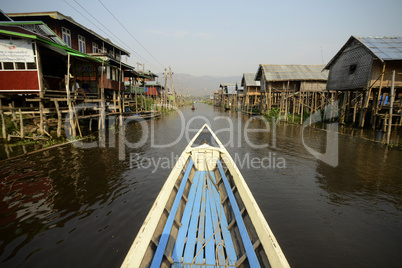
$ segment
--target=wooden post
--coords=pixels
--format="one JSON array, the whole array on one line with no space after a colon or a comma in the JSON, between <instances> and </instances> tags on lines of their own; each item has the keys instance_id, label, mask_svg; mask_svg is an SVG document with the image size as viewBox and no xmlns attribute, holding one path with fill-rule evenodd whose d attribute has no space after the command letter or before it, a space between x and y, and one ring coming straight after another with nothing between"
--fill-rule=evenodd
<instances>
[{"instance_id":1,"label":"wooden post","mask_svg":"<svg viewBox=\"0 0 402 268\"><path fill-rule=\"evenodd\" d=\"M341 116L341 121L340 119L341 124L345 124L345 120L346 114L345 116L346 110L347 95L345 91L342 93L344 94L343 97L342 107Z\"/></svg>"},{"instance_id":2,"label":"wooden post","mask_svg":"<svg viewBox=\"0 0 402 268\"><path fill-rule=\"evenodd\" d=\"M345 120L348 124L349 122L349 116L352 105L351 106L352 100L352 93L351 91L347 91L347 102L346 115L347 115Z\"/></svg>"},{"instance_id":3,"label":"wooden post","mask_svg":"<svg viewBox=\"0 0 402 268\"><path fill-rule=\"evenodd\" d=\"M61 137L61 128L62 118L61 113L59 108L59 104L57 100L54 100L54 102L58 118L57 127L57 136L58 138Z\"/></svg>"},{"instance_id":4,"label":"wooden post","mask_svg":"<svg viewBox=\"0 0 402 268\"><path fill-rule=\"evenodd\" d=\"M43 114L44 106L43 101L41 98L39 104L40 119L39 126L40 133L43 137L44 133L44 112Z\"/></svg>"},{"instance_id":5,"label":"wooden post","mask_svg":"<svg viewBox=\"0 0 402 268\"><path fill-rule=\"evenodd\" d=\"M101 98L100 105L100 116L98 124L99 136L99 147L103 148L106 146L105 133L105 108L105 104L104 85L103 79L104 73L104 63L102 60L102 64L101 71L102 69L100 83L101 89L100 94Z\"/></svg>"},{"instance_id":6,"label":"wooden post","mask_svg":"<svg viewBox=\"0 0 402 268\"><path fill-rule=\"evenodd\" d=\"M9 108L11 112L12 117L12 121L16 129L18 128L18 126L16 122L17 118L16 120L16 116L14 106L14 102L13 100L10 104L9 102Z\"/></svg>"},{"instance_id":7,"label":"wooden post","mask_svg":"<svg viewBox=\"0 0 402 268\"><path fill-rule=\"evenodd\" d=\"M172 93L171 91L173 97L173 101L172 102L174 107L176 105L175 94L174 86L173 82L172 75L171 67L169 65L169 73L170 81L171 89Z\"/></svg>"},{"instance_id":8,"label":"wooden post","mask_svg":"<svg viewBox=\"0 0 402 268\"><path fill-rule=\"evenodd\" d=\"M357 110L357 106L358 100L357 102L358 97L358 93L355 93L354 103L353 114L353 122L352 120L353 125L355 125L356 119Z\"/></svg>"},{"instance_id":9,"label":"wooden post","mask_svg":"<svg viewBox=\"0 0 402 268\"><path fill-rule=\"evenodd\" d=\"M117 91L113 90L113 100L114 112L117 113L117 104L116 101L117 103L116 96L116 92Z\"/></svg>"},{"instance_id":10,"label":"wooden post","mask_svg":"<svg viewBox=\"0 0 402 268\"><path fill-rule=\"evenodd\" d=\"M364 92L364 89L362 93L364 94L363 103L362 101L360 116L359 123L359 127L364 127L365 118L367 110L370 97L371 93L371 86L370 88L365 91L367 92Z\"/></svg>"},{"instance_id":11,"label":"wooden post","mask_svg":"<svg viewBox=\"0 0 402 268\"><path fill-rule=\"evenodd\" d=\"M23 118L21 109L19 109L20 123L20 131L21 139L24 139L24 133Z\"/></svg>"},{"instance_id":12,"label":"wooden post","mask_svg":"<svg viewBox=\"0 0 402 268\"><path fill-rule=\"evenodd\" d=\"M285 121L288 121L288 96L290 88L289 89L290 85L290 80L289 82L288 80L286 89L285 94L285 100L284 98L285 104Z\"/></svg>"},{"instance_id":13,"label":"wooden post","mask_svg":"<svg viewBox=\"0 0 402 268\"><path fill-rule=\"evenodd\" d=\"M301 115L300 124L303 124L303 114L304 110L303 112L304 106L304 91L301 95Z\"/></svg>"},{"instance_id":14,"label":"wooden post","mask_svg":"<svg viewBox=\"0 0 402 268\"><path fill-rule=\"evenodd\" d=\"M392 125L393 110L394 94L394 88L395 74L395 70L393 70L392 73L391 85L390 96L390 103L389 114L389 118L387 134L387 142L385 143L389 144L391 131Z\"/></svg>"},{"instance_id":15,"label":"wooden post","mask_svg":"<svg viewBox=\"0 0 402 268\"><path fill-rule=\"evenodd\" d=\"M118 82L119 80L118 95L118 102L119 110L120 114L125 112L124 105L124 99L122 104L121 88L122 78L121 60L121 50L120 52L120 60L119 73ZM123 91L124 93L124 90Z\"/></svg>"},{"instance_id":16,"label":"wooden post","mask_svg":"<svg viewBox=\"0 0 402 268\"><path fill-rule=\"evenodd\" d=\"M374 116L373 121L373 130L375 127L377 118L378 118L379 105L381 94L383 79L385 71L385 69L386 65L384 61L383 66L383 68L380 82L379 89L376 100L374 106L375 104L373 115Z\"/></svg>"},{"instance_id":17,"label":"wooden post","mask_svg":"<svg viewBox=\"0 0 402 268\"><path fill-rule=\"evenodd\" d=\"M292 106L293 104L292 111L292 123L294 123L294 118L296 105L296 101L295 97L296 99L295 91L293 92L292 101Z\"/></svg>"},{"instance_id":18,"label":"wooden post","mask_svg":"<svg viewBox=\"0 0 402 268\"><path fill-rule=\"evenodd\" d=\"M263 114L262 108L263 102L263 94L261 90L260 93L260 97L259 106L260 114Z\"/></svg>"},{"instance_id":19,"label":"wooden post","mask_svg":"<svg viewBox=\"0 0 402 268\"><path fill-rule=\"evenodd\" d=\"M2 108L2 100L0 97L0 113L2 124L2 136L5 141L7 139L6 128L5 124L5 120Z\"/></svg>"},{"instance_id":20,"label":"wooden post","mask_svg":"<svg viewBox=\"0 0 402 268\"><path fill-rule=\"evenodd\" d=\"M68 53L67 71L67 75L65 76L65 80L67 97L67 101L69 112L70 133L74 139L76 136L76 134L74 122L74 118L72 106L70 90L70 66L70 54ZM41 121L42 123L42 118Z\"/></svg>"}]
</instances>

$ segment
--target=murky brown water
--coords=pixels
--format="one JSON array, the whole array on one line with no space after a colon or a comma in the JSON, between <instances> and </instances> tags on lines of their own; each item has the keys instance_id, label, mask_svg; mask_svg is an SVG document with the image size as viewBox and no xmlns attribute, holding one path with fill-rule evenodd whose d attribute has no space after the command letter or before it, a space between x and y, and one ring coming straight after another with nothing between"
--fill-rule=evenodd
<instances>
[{"instance_id":1,"label":"murky brown water","mask_svg":"<svg viewBox=\"0 0 402 268\"><path fill-rule=\"evenodd\" d=\"M390 149L378 143L349 135L339 135L339 163L337 167L333 167L319 160L306 150L305 145L321 153L326 153L326 131L289 124L278 124L274 133L272 126L269 133L249 132L247 136L241 131L247 123L250 128L262 127L260 119L247 122L248 118L235 113L223 112L208 105L196 104L196 111L184 107L182 116L177 113L154 122L154 139L149 138L138 148L126 147L123 155L117 133L114 140L113 131L108 130L105 148L96 147L89 149L77 148L73 145L67 145L0 164L0 267L119 267L170 171L171 165L188 143L185 137L180 138L182 124L198 130L208 120L237 163L288 260L292 267L354 267L358 266L383 267L399 266L402 261L402 171L402 151L395 149ZM127 125L126 141L132 144L141 140L142 128L138 123ZM158 145L172 143L178 139L177 145L164 148L154 148ZM257 149L251 144L269 144L269 148ZM258 167L258 160L263 160L264 168Z\"/></svg>"}]
</instances>

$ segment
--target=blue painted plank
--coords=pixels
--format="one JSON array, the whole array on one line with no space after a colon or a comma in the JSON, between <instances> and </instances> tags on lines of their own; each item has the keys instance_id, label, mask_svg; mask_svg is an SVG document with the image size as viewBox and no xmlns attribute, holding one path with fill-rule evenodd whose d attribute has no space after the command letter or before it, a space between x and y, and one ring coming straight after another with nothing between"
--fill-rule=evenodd
<instances>
[{"instance_id":1,"label":"blue painted plank","mask_svg":"<svg viewBox=\"0 0 402 268\"><path fill-rule=\"evenodd\" d=\"M206 198L206 215L205 228L206 226L205 233L205 239L208 241L211 236L212 238L214 232L212 224L212 218L210 204L210 198ZM213 237L208 243L205 248L205 254L206 264L209 265L214 265L215 263L215 253Z\"/></svg>"},{"instance_id":2,"label":"blue painted plank","mask_svg":"<svg viewBox=\"0 0 402 268\"><path fill-rule=\"evenodd\" d=\"M228 229L228 225L226 215L225 215L223 207L221 203L221 198L218 192L217 191L213 191L214 193L214 197L215 207L217 215L222 214L221 217L220 221L222 233L222 235L224 242L227 255L228 263L230 265L235 265L237 258L232 239L231 235ZM216 179L213 172L210 172L211 177L216 184Z\"/></svg>"},{"instance_id":3,"label":"blue painted plank","mask_svg":"<svg viewBox=\"0 0 402 268\"><path fill-rule=\"evenodd\" d=\"M198 179L197 185L196 196L194 202L189 228L188 233L186 245L184 251L183 262L186 263L191 263L194 257L194 253L198 223L201 204L202 189L202 185L203 175L201 174Z\"/></svg>"},{"instance_id":4,"label":"blue painted plank","mask_svg":"<svg viewBox=\"0 0 402 268\"><path fill-rule=\"evenodd\" d=\"M213 229L215 233L214 237L215 247L215 251L217 252L218 258L217 262L221 265L225 264L224 254L222 245L218 246L217 245L223 242L222 238L221 237L221 232L219 224L219 215L224 211L218 211L218 215L216 209L217 205L215 201L214 196L215 193L219 195L216 190L215 187L212 182L208 178L208 197L210 200L211 215L212 217Z\"/></svg>"},{"instance_id":5,"label":"blue painted plank","mask_svg":"<svg viewBox=\"0 0 402 268\"><path fill-rule=\"evenodd\" d=\"M204 263L203 262L204 256L204 251L203 246L206 241L205 236L205 228L206 214L205 216L206 210L206 197L207 199L206 190L206 176L205 178L206 173L204 172L202 178L203 176L202 182L203 186L202 189L201 210L199 220L199 225L197 241L196 254L198 254L195 260L195 263L200 264Z\"/></svg>"},{"instance_id":6,"label":"blue painted plank","mask_svg":"<svg viewBox=\"0 0 402 268\"><path fill-rule=\"evenodd\" d=\"M179 229L176 241L172 255L173 260L176 262L181 262L181 259L183 256L184 247L189 225L195 197L196 190L197 186L198 178L200 174L199 172L196 172L193 177L193 183L190 189L190 191L188 197L188 201L185 207L182 217L181 221L182 225Z\"/></svg>"},{"instance_id":7,"label":"blue painted plank","mask_svg":"<svg viewBox=\"0 0 402 268\"><path fill-rule=\"evenodd\" d=\"M151 266L153 268L160 267L161 263L168 240L169 239L171 230L177 210L181 200L186 183L193 165L193 161L191 158L190 160L181 183L169 215L160 238Z\"/></svg>"},{"instance_id":8,"label":"blue painted plank","mask_svg":"<svg viewBox=\"0 0 402 268\"><path fill-rule=\"evenodd\" d=\"M221 163L219 159L217 162L220 173L228 195L229 200L231 204L240 233L246 252L247 256L247 258L251 267L260 267L260 265L256 255L252 244L246 228L238 206L232 191L229 183L223 170L222 164Z\"/></svg>"}]
</instances>

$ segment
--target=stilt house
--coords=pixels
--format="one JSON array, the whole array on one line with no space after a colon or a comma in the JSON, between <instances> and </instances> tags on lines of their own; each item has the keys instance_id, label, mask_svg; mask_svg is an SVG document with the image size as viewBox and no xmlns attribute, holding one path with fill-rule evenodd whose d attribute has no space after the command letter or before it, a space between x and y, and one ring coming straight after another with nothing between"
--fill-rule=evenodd
<instances>
[{"instance_id":1,"label":"stilt house","mask_svg":"<svg viewBox=\"0 0 402 268\"><path fill-rule=\"evenodd\" d=\"M368 121L374 127L381 122L383 122L388 111L387 104L391 86L391 79L393 69L396 73L394 86L396 93L396 107L400 106L399 96L402 91L402 37L361 37L351 36L339 51L329 62L324 68L329 71L327 89L337 91L340 96L340 100L342 104L342 119L347 122L356 122L359 114L358 125L362 128ZM400 113L398 116L400 121Z\"/></svg>"},{"instance_id":2,"label":"stilt house","mask_svg":"<svg viewBox=\"0 0 402 268\"><path fill-rule=\"evenodd\" d=\"M241 85L244 89L244 95L245 95L242 107L244 112L248 113L252 112L253 109L259 106L259 99L261 94L260 91L260 81L257 81L253 78L255 78L255 74L253 73L244 73L242 78Z\"/></svg>"},{"instance_id":3,"label":"stilt house","mask_svg":"<svg viewBox=\"0 0 402 268\"><path fill-rule=\"evenodd\" d=\"M260 102L261 112L265 113L273 108L276 108L283 112L287 113L292 105L296 110L296 104L298 110L303 109L303 106L308 106L312 112L316 110L325 103L325 96L322 94L325 93L327 78L327 71L322 71L324 67L323 65L284 65L260 64L257 72L255 78L256 81L260 81L260 91L261 97ZM300 107L300 102L303 105Z\"/></svg>"}]
</instances>

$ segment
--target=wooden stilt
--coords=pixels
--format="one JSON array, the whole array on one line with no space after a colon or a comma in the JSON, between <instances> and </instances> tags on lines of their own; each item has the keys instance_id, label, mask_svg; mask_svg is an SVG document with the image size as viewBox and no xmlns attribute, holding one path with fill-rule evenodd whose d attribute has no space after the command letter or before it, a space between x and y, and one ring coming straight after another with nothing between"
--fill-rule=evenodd
<instances>
[{"instance_id":1,"label":"wooden stilt","mask_svg":"<svg viewBox=\"0 0 402 268\"><path fill-rule=\"evenodd\" d=\"M61 113L59 108L59 104L57 100L54 100L54 102L57 114L58 119L57 124L57 137L60 138L61 136L61 132L62 118Z\"/></svg>"},{"instance_id":2,"label":"wooden stilt","mask_svg":"<svg viewBox=\"0 0 402 268\"><path fill-rule=\"evenodd\" d=\"M300 124L303 124L303 114L304 110L303 112L304 106L304 91L301 95L301 107L300 118L301 116L300 120Z\"/></svg>"},{"instance_id":3,"label":"wooden stilt","mask_svg":"<svg viewBox=\"0 0 402 268\"><path fill-rule=\"evenodd\" d=\"M5 141L7 139L6 132L5 120L3 112L2 104L2 100L0 97L0 113L2 125L2 136Z\"/></svg>"},{"instance_id":4,"label":"wooden stilt","mask_svg":"<svg viewBox=\"0 0 402 268\"><path fill-rule=\"evenodd\" d=\"M353 109L353 118L352 122L354 126L355 125L356 119L357 109L358 99L358 95L360 94L356 93L355 94Z\"/></svg>"},{"instance_id":5,"label":"wooden stilt","mask_svg":"<svg viewBox=\"0 0 402 268\"><path fill-rule=\"evenodd\" d=\"M74 138L76 137L76 132L74 122L74 115L72 105L70 90L70 81L69 83L70 77L70 59L71 57L69 53L68 52L67 58L68 56L67 69L67 74L65 77L66 89L67 97L67 101L69 113L69 119L70 129L67 131L69 131L71 136Z\"/></svg>"},{"instance_id":6,"label":"wooden stilt","mask_svg":"<svg viewBox=\"0 0 402 268\"><path fill-rule=\"evenodd\" d=\"M24 139L24 130L23 117L21 109L19 109L20 125L20 131L21 139Z\"/></svg>"},{"instance_id":7,"label":"wooden stilt","mask_svg":"<svg viewBox=\"0 0 402 268\"><path fill-rule=\"evenodd\" d=\"M43 114L44 106L42 98L39 103L40 120L39 125L40 134L43 136L44 134L44 112Z\"/></svg>"},{"instance_id":8,"label":"wooden stilt","mask_svg":"<svg viewBox=\"0 0 402 268\"><path fill-rule=\"evenodd\" d=\"M394 88L395 74L395 70L392 71L391 85L390 94L390 98L389 117L387 133L387 139L386 143L389 144L390 140L390 136L392 127L393 107L394 99Z\"/></svg>"}]
</instances>

